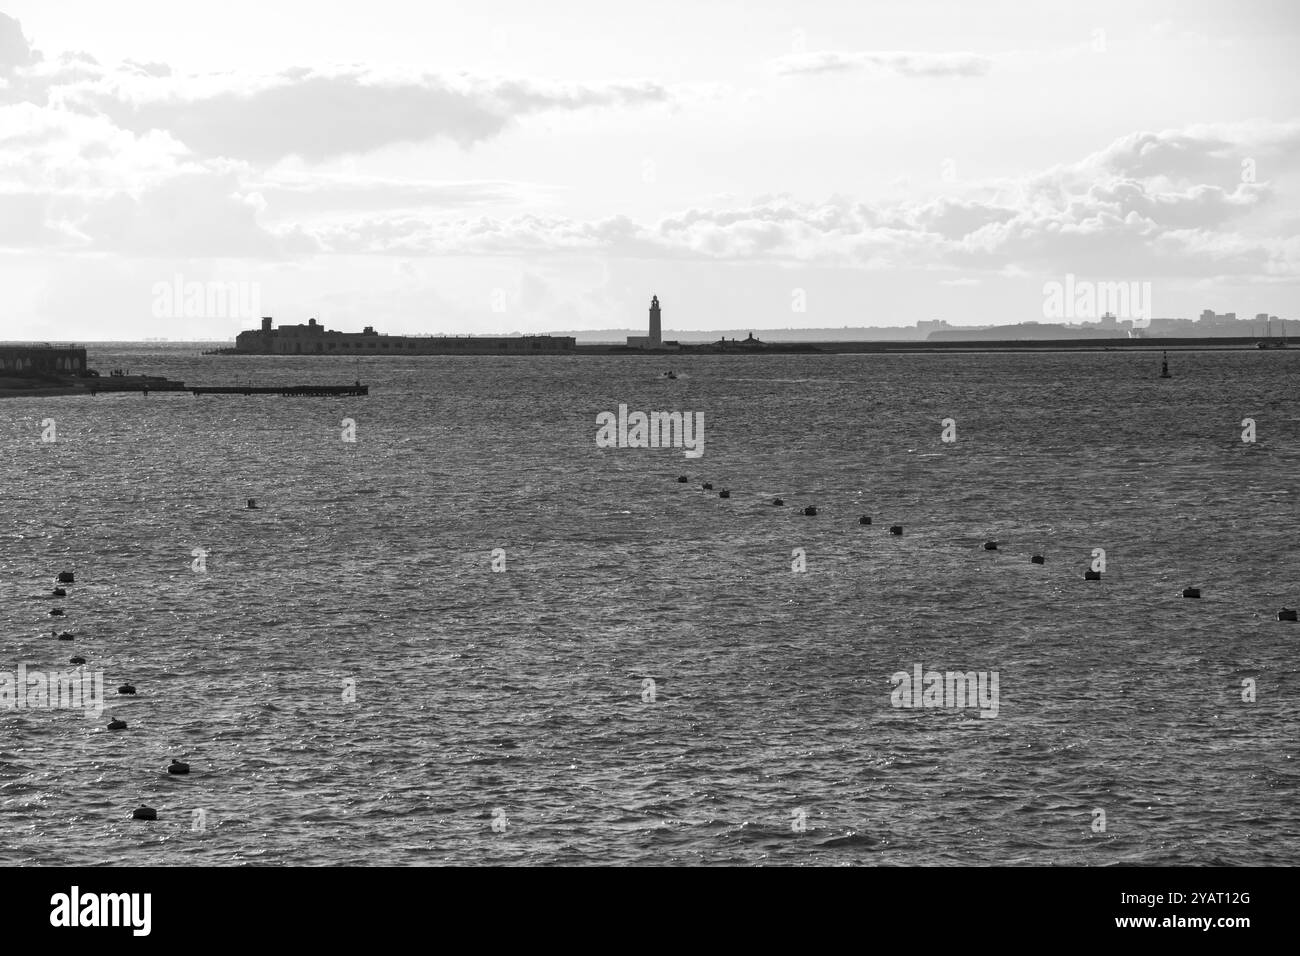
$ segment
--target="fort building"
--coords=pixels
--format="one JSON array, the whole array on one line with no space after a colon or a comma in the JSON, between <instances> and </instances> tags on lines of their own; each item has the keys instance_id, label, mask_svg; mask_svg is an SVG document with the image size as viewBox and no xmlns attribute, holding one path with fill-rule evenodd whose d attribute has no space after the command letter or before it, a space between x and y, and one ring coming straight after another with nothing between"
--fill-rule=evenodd
<instances>
[{"instance_id":1,"label":"fort building","mask_svg":"<svg viewBox=\"0 0 1300 956\"><path fill-rule=\"evenodd\" d=\"M251 354L321 354L368 355L401 354L405 355L490 353L495 354L528 354L573 352L576 342L575 337L540 335L508 336L413 336L380 334L369 325L360 334L329 330L312 318L305 324L272 326L272 317L262 317L260 329L241 332L236 338L235 352Z\"/></svg>"},{"instance_id":2,"label":"fort building","mask_svg":"<svg viewBox=\"0 0 1300 956\"><path fill-rule=\"evenodd\" d=\"M59 346L0 345L0 376L25 377L45 375L60 376L82 376L86 374L87 356L85 347Z\"/></svg>"}]
</instances>

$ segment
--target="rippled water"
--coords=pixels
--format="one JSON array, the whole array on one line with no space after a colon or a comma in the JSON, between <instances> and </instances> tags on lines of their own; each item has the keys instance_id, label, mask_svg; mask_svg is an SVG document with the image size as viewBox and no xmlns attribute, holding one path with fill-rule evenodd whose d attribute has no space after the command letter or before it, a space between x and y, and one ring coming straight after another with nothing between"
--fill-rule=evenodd
<instances>
[{"instance_id":1,"label":"rippled water","mask_svg":"<svg viewBox=\"0 0 1300 956\"><path fill-rule=\"evenodd\" d=\"M130 679L140 693L108 701L126 732L66 710L0 711L0 864L781 863L1297 863L1297 625L1273 620L1278 607L1300 604L1297 550L1300 353L1176 353L1171 382L1154 378L1159 356L1127 354L679 357L673 382L639 358L423 358L363 360L198 357L192 349L91 348L92 366L165 374L196 384L370 381L369 398L109 396L0 400L0 578L4 591L0 670L61 668L77 653L113 687ZM619 407L704 411L705 454L595 447L596 415ZM1000 673L997 718L966 710L892 707L890 674L924 668ZM65 601L39 598L65 566L78 576ZM65 606L72 643L50 637L49 604ZM1107 551L1103 582L1082 580L1097 547ZM141 801L159 808L157 824L128 819ZM164 772L173 755L193 764L188 778ZM957 443L940 442L942 418L957 420ZM1258 442L1240 441L1244 417L1257 420ZM505 549L507 573L491 573L492 549ZM357 442L341 441L341 419L355 419ZM193 549L206 549L206 574L192 571ZM807 573L791 572L795 548L805 549ZM58 441L39 441L52 417Z\"/></svg>"}]
</instances>

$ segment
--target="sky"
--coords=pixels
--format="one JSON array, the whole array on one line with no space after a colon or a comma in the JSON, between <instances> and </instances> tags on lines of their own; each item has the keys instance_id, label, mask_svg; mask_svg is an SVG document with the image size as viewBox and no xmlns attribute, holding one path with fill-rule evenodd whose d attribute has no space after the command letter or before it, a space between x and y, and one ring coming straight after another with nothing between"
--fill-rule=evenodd
<instances>
[{"instance_id":1,"label":"sky","mask_svg":"<svg viewBox=\"0 0 1300 956\"><path fill-rule=\"evenodd\" d=\"M665 330L908 325L937 318L959 325L1061 320L1046 308L1050 284L1145 283L1154 317L1196 316L1204 309L1300 318L1300 4L1292 2L991 2L597 2L355 3L228 0L217 4L0 0L0 340L229 339L264 315L289 324L315 317L330 328L410 334L501 333L644 327L650 295L659 295Z\"/></svg>"}]
</instances>

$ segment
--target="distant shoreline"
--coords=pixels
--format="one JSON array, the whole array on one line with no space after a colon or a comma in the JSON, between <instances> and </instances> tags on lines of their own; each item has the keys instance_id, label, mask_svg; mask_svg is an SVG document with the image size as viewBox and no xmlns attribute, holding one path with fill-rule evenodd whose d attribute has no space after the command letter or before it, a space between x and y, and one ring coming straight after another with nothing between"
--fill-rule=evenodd
<instances>
[{"instance_id":1,"label":"distant shoreline","mask_svg":"<svg viewBox=\"0 0 1300 956\"><path fill-rule=\"evenodd\" d=\"M1254 337L1163 337L1159 338L1012 339L1002 340L965 339L930 341L899 340L879 341L862 340L803 342L790 342L735 339L724 342L684 343L674 348L643 348L611 343L601 344L578 344L566 350L540 350L529 353L467 350L462 348L425 349L415 352L400 350L370 353L241 351L233 348L206 351L202 354L225 357L307 358L336 357L352 358L373 357L413 358L422 356L503 357L612 356L657 357L704 355L735 355L899 353L987 352L1140 351L1176 349L1186 351L1222 351L1257 350L1261 339ZM1277 346L1267 351L1285 349Z\"/></svg>"}]
</instances>

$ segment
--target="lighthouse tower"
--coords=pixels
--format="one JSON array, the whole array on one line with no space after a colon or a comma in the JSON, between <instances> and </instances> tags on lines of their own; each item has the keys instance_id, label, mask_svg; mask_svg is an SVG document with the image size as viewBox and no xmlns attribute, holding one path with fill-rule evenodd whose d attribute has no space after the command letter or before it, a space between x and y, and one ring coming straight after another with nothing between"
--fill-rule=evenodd
<instances>
[{"instance_id":1,"label":"lighthouse tower","mask_svg":"<svg viewBox=\"0 0 1300 956\"><path fill-rule=\"evenodd\" d=\"M649 347L658 347L662 345L661 330L661 317L659 301L657 297L653 295L649 310Z\"/></svg>"}]
</instances>

